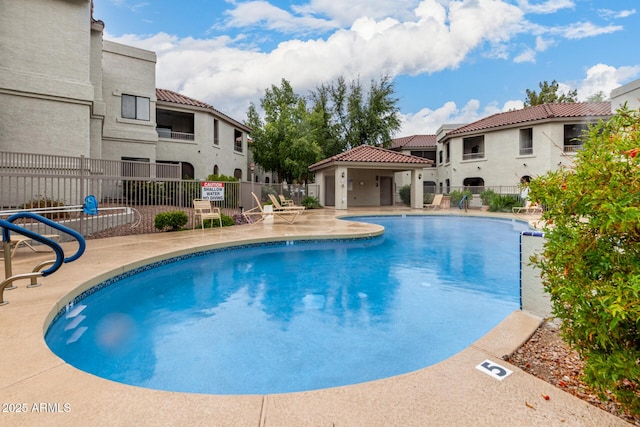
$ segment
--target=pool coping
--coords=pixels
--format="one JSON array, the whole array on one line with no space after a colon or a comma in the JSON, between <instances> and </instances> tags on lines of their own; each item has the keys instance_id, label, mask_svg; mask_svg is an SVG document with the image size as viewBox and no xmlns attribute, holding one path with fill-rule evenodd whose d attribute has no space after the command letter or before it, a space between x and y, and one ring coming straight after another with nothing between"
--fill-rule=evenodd
<instances>
[{"instance_id":1,"label":"pool coping","mask_svg":"<svg viewBox=\"0 0 640 427\"><path fill-rule=\"evenodd\" d=\"M117 272L143 265L156 258L166 258L168 254L197 252L205 248L221 247L232 242L248 243L270 241L278 237L282 240L364 236L382 231L368 224L340 220L341 212L326 210L316 213L304 213L298 225L275 224L240 226L214 233L211 229L87 241L87 253L78 261L65 265L60 272L48 277L44 286L27 290L24 283L18 283L18 289L4 293L10 304L0 308L0 324L6 327L0 337L4 369L0 370L0 388L7 411L0 413L0 420L8 425L65 425L88 424L130 425L187 424L284 426L291 425L441 425L481 424L502 425L628 425L623 421L532 376L503 360L531 336L543 319L517 310L486 335L461 352L438 364L410 373L371 382L328 389L285 394L232 396L166 392L125 385L93 376L72 367L50 352L44 341L44 332L52 316L65 305L64 298L78 292L80 286L95 284ZM42 258L42 254L26 254L14 263L14 274L32 266L34 260ZM501 381L478 367L487 361L490 368L498 366L513 372ZM369 215L372 210L358 210L356 214ZM406 213L428 215L420 211ZM25 408L25 412L16 412L16 408Z\"/></svg>"}]
</instances>

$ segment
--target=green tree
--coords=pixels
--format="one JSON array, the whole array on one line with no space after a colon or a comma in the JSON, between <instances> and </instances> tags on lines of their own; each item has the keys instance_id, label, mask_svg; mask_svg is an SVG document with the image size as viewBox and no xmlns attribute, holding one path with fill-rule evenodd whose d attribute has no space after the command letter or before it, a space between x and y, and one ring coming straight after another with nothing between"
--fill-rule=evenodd
<instances>
[{"instance_id":1,"label":"green tree","mask_svg":"<svg viewBox=\"0 0 640 427\"><path fill-rule=\"evenodd\" d=\"M581 354L585 362L585 380L603 394L611 392L634 413L640 412L640 111L633 111L623 107L608 121L590 127L582 137L583 149L576 155L574 168L557 170L532 180L530 184L530 197L545 206L543 217L547 222L545 229L546 242L541 256L532 260L540 269L544 287L551 297L554 316L562 321L561 332L566 341Z\"/></svg>"},{"instance_id":2,"label":"green tree","mask_svg":"<svg viewBox=\"0 0 640 427\"><path fill-rule=\"evenodd\" d=\"M351 148L361 145L370 145L384 147L390 147L392 135L400 129L399 109L397 105L398 99L394 97L394 85L390 77L386 76L377 81L372 79L367 92L362 86L358 79L347 83L344 77L340 77L333 83L320 85L311 95L311 100L313 104L313 111L317 111L322 117L323 134L328 136L327 143L323 144L325 157L334 155Z\"/></svg>"},{"instance_id":3,"label":"green tree","mask_svg":"<svg viewBox=\"0 0 640 427\"><path fill-rule=\"evenodd\" d=\"M608 98L603 91L600 91L592 95L587 98L587 102L603 102L608 100Z\"/></svg>"},{"instance_id":4,"label":"green tree","mask_svg":"<svg viewBox=\"0 0 640 427\"><path fill-rule=\"evenodd\" d=\"M247 125L252 128L251 137L251 148L255 160L263 169L276 172L279 181L286 180L290 183L294 180L304 180L308 172L307 167L316 161L320 160L321 150L309 136L310 128L309 119L304 98L294 93L293 88L287 80L282 79L280 87L273 85L265 91L265 95L261 100L260 104L265 116L264 121L260 116L254 104L250 105L247 115Z\"/></svg>"},{"instance_id":5,"label":"green tree","mask_svg":"<svg viewBox=\"0 0 640 427\"><path fill-rule=\"evenodd\" d=\"M577 102L577 90L570 91L566 94L562 93L558 95L559 89L559 85L555 79L550 84L546 81L539 83L540 92L538 93L534 90L526 89L526 98L524 101L524 107L539 105L549 103L568 103Z\"/></svg>"}]
</instances>

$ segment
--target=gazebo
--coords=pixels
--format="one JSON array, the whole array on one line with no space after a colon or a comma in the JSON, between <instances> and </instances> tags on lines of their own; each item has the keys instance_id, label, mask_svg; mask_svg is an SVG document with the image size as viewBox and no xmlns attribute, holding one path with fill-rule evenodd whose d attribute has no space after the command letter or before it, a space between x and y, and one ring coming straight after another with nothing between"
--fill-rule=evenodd
<instances>
[{"instance_id":1,"label":"gazebo","mask_svg":"<svg viewBox=\"0 0 640 427\"><path fill-rule=\"evenodd\" d=\"M394 176L396 172L411 172L411 208L423 208L423 191L422 176L425 167L432 165L433 161L423 158L400 153L382 148L366 145L362 145L328 158L309 166L309 170L315 173L315 180L319 187L319 201L322 206L335 206L336 209L345 210L349 207L382 206L392 206L394 202L395 187Z\"/></svg>"}]
</instances>

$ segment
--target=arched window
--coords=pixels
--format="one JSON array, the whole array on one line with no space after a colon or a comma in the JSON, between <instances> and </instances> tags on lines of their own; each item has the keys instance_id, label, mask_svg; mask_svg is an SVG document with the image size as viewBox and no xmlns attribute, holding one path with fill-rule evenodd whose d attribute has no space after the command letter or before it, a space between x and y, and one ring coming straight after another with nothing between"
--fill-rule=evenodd
<instances>
[{"instance_id":1,"label":"arched window","mask_svg":"<svg viewBox=\"0 0 640 427\"><path fill-rule=\"evenodd\" d=\"M213 174L215 175L219 175L219 169L218 165L214 165L213 170Z\"/></svg>"},{"instance_id":2,"label":"arched window","mask_svg":"<svg viewBox=\"0 0 640 427\"><path fill-rule=\"evenodd\" d=\"M479 194L483 192L484 190L484 181L482 178L478 177L472 177L468 178L465 178L463 182L463 186L468 189L474 194Z\"/></svg>"},{"instance_id":3,"label":"arched window","mask_svg":"<svg viewBox=\"0 0 640 427\"><path fill-rule=\"evenodd\" d=\"M234 172L234 177L238 179L240 182L242 179L242 170L240 169L235 169Z\"/></svg>"},{"instance_id":4,"label":"arched window","mask_svg":"<svg viewBox=\"0 0 640 427\"><path fill-rule=\"evenodd\" d=\"M185 162L181 162L182 170L181 169L182 178L185 179L194 179L195 176L194 167L191 163Z\"/></svg>"}]
</instances>

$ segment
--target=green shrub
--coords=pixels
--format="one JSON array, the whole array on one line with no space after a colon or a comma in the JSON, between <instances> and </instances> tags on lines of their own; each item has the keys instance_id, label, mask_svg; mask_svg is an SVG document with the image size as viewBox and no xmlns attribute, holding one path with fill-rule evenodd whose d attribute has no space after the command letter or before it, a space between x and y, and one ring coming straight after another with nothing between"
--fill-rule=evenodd
<instances>
[{"instance_id":1,"label":"green shrub","mask_svg":"<svg viewBox=\"0 0 640 427\"><path fill-rule=\"evenodd\" d=\"M308 209L316 209L321 207L321 206L317 198L309 196L307 196L301 201L301 205Z\"/></svg>"},{"instance_id":2,"label":"green shrub","mask_svg":"<svg viewBox=\"0 0 640 427\"><path fill-rule=\"evenodd\" d=\"M426 204L430 204L432 203L435 196L435 194L431 193L424 193L423 196L423 203Z\"/></svg>"},{"instance_id":3,"label":"green shrub","mask_svg":"<svg viewBox=\"0 0 640 427\"><path fill-rule=\"evenodd\" d=\"M227 176L223 174L219 175L213 174L212 175L208 175L205 181L224 182L236 182L239 180L235 177L231 176Z\"/></svg>"},{"instance_id":4,"label":"green shrub","mask_svg":"<svg viewBox=\"0 0 640 427\"><path fill-rule=\"evenodd\" d=\"M411 187L410 185L406 185L402 187L401 187L399 191L399 194L400 198L405 205L410 206L411 204Z\"/></svg>"},{"instance_id":5,"label":"green shrub","mask_svg":"<svg viewBox=\"0 0 640 427\"><path fill-rule=\"evenodd\" d=\"M489 205L492 198L498 194L493 190L491 189L486 189L480 194L481 202L482 200L482 205L486 205L487 207Z\"/></svg>"},{"instance_id":6,"label":"green shrub","mask_svg":"<svg viewBox=\"0 0 640 427\"><path fill-rule=\"evenodd\" d=\"M521 206L522 202L520 197L516 195L506 195L494 194L489 201L489 211L494 212L511 212L514 206Z\"/></svg>"},{"instance_id":7,"label":"green shrub","mask_svg":"<svg viewBox=\"0 0 640 427\"><path fill-rule=\"evenodd\" d=\"M450 199L450 204L453 208L453 206L458 206L458 205L464 196L467 196L467 200L470 202L471 201L473 197L473 193L469 190L459 191L461 190L454 190L449 193Z\"/></svg>"},{"instance_id":8,"label":"green shrub","mask_svg":"<svg viewBox=\"0 0 640 427\"><path fill-rule=\"evenodd\" d=\"M164 231L168 229L168 231L175 231L179 230L187 224L188 220L187 214L183 211L172 211L168 212L163 212L156 215L154 219L154 224L155 228L161 231Z\"/></svg>"},{"instance_id":9,"label":"green shrub","mask_svg":"<svg viewBox=\"0 0 640 427\"><path fill-rule=\"evenodd\" d=\"M166 188L163 182L125 180L127 181L123 181L123 193L128 202L132 204L149 205L153 205L164 204L166 201Z\"/></svg>"},{"instance_id":10,"label":"green shrub","mask_svg":"<svg viewBox=\"0 0 640 427\"><path fill-rule=\"evenodd\" d=\"M531 180L529 198L546 206L542 217L546 221L544 250L540 256L531 259L540 270L544 288L550 294L554 316L561 320L561 332L564 339L583 357L585 381L599 391L602 398L611 392L631 413L640 414L640 110L630 110L624 106L608 121L590 127L582 137L583 149L576 154L573 169L563 168Z\"/></svg>"}]
</instances>

